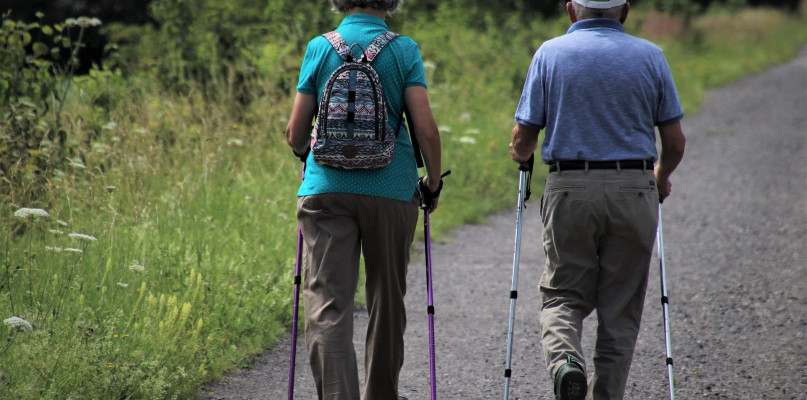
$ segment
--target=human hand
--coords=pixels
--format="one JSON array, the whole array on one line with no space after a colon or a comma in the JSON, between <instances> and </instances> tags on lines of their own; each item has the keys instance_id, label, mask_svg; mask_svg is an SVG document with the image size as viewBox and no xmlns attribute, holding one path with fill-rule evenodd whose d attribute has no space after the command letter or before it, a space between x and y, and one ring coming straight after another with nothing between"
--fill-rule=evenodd
<instances>
[{"instance_id":1,"label":"human hand","mask_svg":"<svg viewBox=\"0 0 807 400\"><path fill-rule=\"evenodd\" d=\"M659 202L663 203L664 199L668 197L671 193L672 184L669 180L669 177L665 176L660 176L656 170L656 181L657 189L659 197Z\"/></svg>"},{"instance_id":2,"label":"human hand","mask_svg":"<svg viewBox=\"0 0 807 400\"><path fill-rule=\"evenodd\" d=\"M512 141L509 145L510 152L511 158L514 161L518 163L524 163L526 162L532 157L533 153L523 154L519 153L516 149Z\"/></svg>"},{"instance_id":3,"label":"human hand","mask_svg":"<svg viewBox=\"0 0 807 400\"><path fill-rule=\"evenodd\" d=\"M292 149L293 154L300 159L301 162L305 163L307 159L310 152L310 147L307 147L304 152L299 153Z\"/></svg>"},{"instance_id":4,"label":"human hand","mask_svg":"<svg viewBox=\"0 0 807 400\"><path fill-rule=\"evenodd\" d=\"M537 149L540 130L532 127L520 124L514 126L511 135L511 141L509 145L510 154L512 160L518 163L523 163L529 160Z\"/></svg>"},{"instance_id":5,"label":"human hand","mask_svg":"<svg viewBox=\"0 0 807 400\"><path fill-rule=\"evenodd\" d=\"M423 176L419 178L418 183L421 194L421 208L431 213L436 210L443 184L442 178L450 174L450 170L443 173L435 183L435 180L431 179L427 176Z\"/></svg>"}]
</instances>

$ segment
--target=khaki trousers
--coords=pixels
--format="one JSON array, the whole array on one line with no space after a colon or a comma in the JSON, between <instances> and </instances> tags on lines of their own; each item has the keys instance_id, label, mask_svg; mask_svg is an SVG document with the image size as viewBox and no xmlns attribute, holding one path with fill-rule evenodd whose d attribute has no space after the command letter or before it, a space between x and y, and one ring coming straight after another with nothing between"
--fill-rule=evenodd
<instances>
[{"instance_id":1,"label":"khaki trousers","mask_svg":"<svg viewBox=\"0 0 807 400\"><path fill-rule=\"evenodd\" d=\"M369 320L366 341L364 400L384 400L397 399L398 376L404 360L403 336L406 325L406 317L404 301L409 253L418 218L418 203L415 197L410 203L383 198L342 193L302 196L298 200L298 216L305 244L305 266L303 292L306 328L306 342L310 364L320 400L360 400L358 373L353 340L353 321L354 299L359 277L360 251L364 255L366 279L365 291Z\"/></svg>"},{"instance_id":2,"label":"khaki trousers","mask_svg":"<svg viewBox=\"0 0 807 400\"><path fill-rule=\"evenodd\" d=\"M639 329L647 283L649 265L654 245L658 216L658 195L652 170L632 170L568 170L549 174L542 199L543 243L546 256L546 269L540 281L542 342L547 368L552 378L568 356L585 368L581 340L583 320L596 308L598 324L593 360L593 373L590 377L588 399L622 399Z\"/></svg>"}]
</instances>

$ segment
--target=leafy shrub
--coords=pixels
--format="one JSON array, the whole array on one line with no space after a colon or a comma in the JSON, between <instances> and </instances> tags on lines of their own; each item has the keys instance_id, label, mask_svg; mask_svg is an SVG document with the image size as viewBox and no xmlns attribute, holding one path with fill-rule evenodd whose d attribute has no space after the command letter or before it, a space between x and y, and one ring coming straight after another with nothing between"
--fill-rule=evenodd
<instances>
[{"instance_id":1,"label":"leafy shrub","mask_svg":"<svg viewBox=\"0 0 807 400\"><path fill-rule=\"evenodd\" d=\"M17 203L22 202L31 205L41 201L50 175L56 170L64 167L70 150L67 145L67 134L62 123L62 110L71 85L77 62L78 51L82 46L82 35L86 27L100 24L99 20L83 18L66 20L64 24L45 25L39 22L27 23L8 19L8 13L4 16L0 30L0 114L0 184L3 200ZM51 61L50 55L58 55L65 50L70 56L65 64ZM79 29L78 40L73 41L67 33L72 29Z\"/></svg>"},{"instance_id":2,"label":"leafy shrub","mask_svg":"<svg viewBox=\"0 0 807 400\"><path fill-rule=\"evenodd\" d=\"M136 27L119 25L112 25L105 30L111 41L122 53L112 57L117 65L127 70L147 70L160 79L163 86L185 92L201 86L212 97L221 95L222 91L245 104L256 97L251 86L255 79L270 77L274 86L288 90L290 74L297 66L289 60L297 60L311 36L333 28L336 17L321 3L306 2L239 0L224 2L213 0L154 0L150 5L150 11L157 28L148 25Z\"/></svg>"}]
</instances>

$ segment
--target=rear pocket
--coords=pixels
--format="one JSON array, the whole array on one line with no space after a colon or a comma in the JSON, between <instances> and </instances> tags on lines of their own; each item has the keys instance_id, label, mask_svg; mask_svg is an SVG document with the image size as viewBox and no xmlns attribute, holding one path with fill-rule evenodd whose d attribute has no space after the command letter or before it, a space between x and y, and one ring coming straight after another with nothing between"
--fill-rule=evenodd
<instances>
[{"instance_id":1,"label":"rear pocket","mask_svg":"<svg viewBox=\"0 0 807 400\"><path fill-rule=\"evenodd\" d=\"M628 192L651 192L656 191L655 181L649 179L647 184L635 184L619 185L619 191Z\"/></svg>"}]
</instances>

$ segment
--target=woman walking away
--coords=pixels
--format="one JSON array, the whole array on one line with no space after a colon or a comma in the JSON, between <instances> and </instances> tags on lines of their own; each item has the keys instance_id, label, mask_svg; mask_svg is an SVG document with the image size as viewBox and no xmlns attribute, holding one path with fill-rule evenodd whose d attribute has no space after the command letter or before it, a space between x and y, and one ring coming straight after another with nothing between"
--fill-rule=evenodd
<instances>
[{"instance_id":1,"label":"woman walking away","mask_svg":"<svg viewBox=\"0 0 807 400\"><path fill-rule=\"evenodd\" d=\"M410 38L389 33L385 19L399 8L402 0L330 0L333 11L346 15L335 32L313 38L308 44L302 65L291 117L286 132L287 141L293 152L305 162L305 178L299 189L297 213L305 245L304 297L307 351L319 400L399 400L398 381L404 358L403 336L406 324L404 300L409 253L418 219L418 172L410 136L402 122L404 105L409 109L410 121L424 158L427 173L423 179L434 198L430 211L437 208L440 185L441 154L439 133L429 105L423 64L417 44ZM350 151L357 147L348 143L335 152L324 148L338 142L335 138L361 139L362 118L373 118L386 115L381 124L392 129L394 143L391 158L383 166L356 161L363 155ZM354 297L359 279L360 252L364 257L366 274L365 290L369 322L366 336L365 383L360 392L353 338ZM344 74L344 97L331 89L329 77L347 61L367 61L377 74L385 103L360 104L363 90L372 85L362 85L361 74L355 79ZM347 167L330 164L333 158L355 163ZM343 127L345 132L324 132L327 128L338 131ZM381 113L366 111L377 106ZM316 127L312 133L312 122L316 116ZM337 120L343 113L347 122Z\"/></svg>"}]
</instances>

